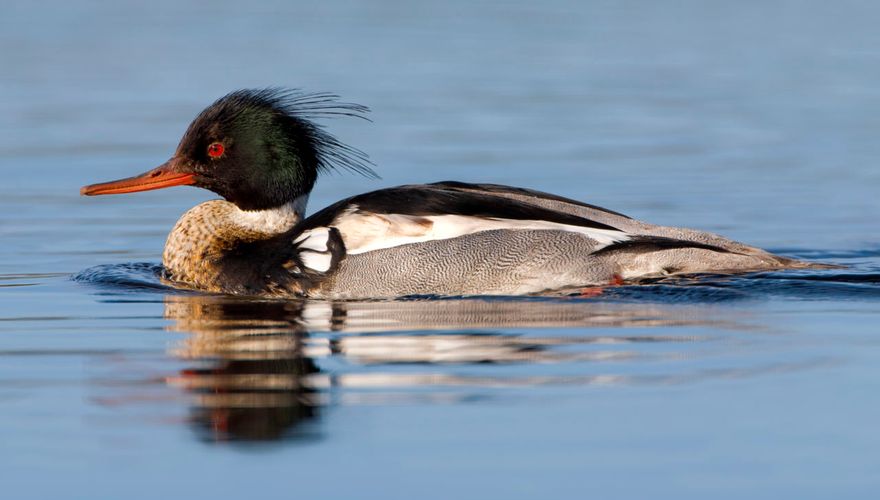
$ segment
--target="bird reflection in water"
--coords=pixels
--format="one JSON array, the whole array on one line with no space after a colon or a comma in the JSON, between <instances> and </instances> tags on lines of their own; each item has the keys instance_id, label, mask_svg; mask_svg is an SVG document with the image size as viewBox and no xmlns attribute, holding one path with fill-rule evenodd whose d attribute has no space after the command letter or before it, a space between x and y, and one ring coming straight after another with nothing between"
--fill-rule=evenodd
<instances>
[{"instance_id":1,"label":"bird reflection in water","mask_svg":"<svg viewBox=\"0 0 880 500\"><path fill-rule=\"evenodd\" d=\"M330 404L369 404L461 401L473 390L553 384L626 383L625 376L590 374L583 362L614 361L681 355L676 352L646 352L632 347L642 343L677 343L702 340L698 336L616 335L615 328L702 325L708 322L693 319L693 312L559 299L527 299L505 300L476 299L372 302L263 301L199 295L176 295L165 298L165 317L173 321L169 328L189 335L173 347L172 355L198 364L167 380L194 396L191 421L205 439L255 441L314 437L317 432L312 424L321 407ZM445 366L474 366L487 364L566 365L570 374L540 374L540 370L526 369L494 373L465 374ZM534 330L550 328L612 328L599 335L576 330L574 334L558 335L561 330ZM392 364L412 367L409 371L391 368ZM453 390L430 390L426 387Z\"/></svg>"},{"instance_id":2,"label":"bird reflection in water","mask_svg":"<svg viewBox=\"0 0 880 500\"><path fill-rule=\"evenodd\" d=\"M179 344L171 353L178 357L199 362L201 366L181 371L180 375L167 379L171 384L179 386L196 395L191 420L202 436L209 440L237 440L260 441L288 437L309 437L309 428L300 425L317 416L319 394L309 378L320 372L313 359L307 355L305 343L306 331L299 320L303 307L301 302L267 302L196 296L168 297L165 304L165 317L175 320L170 329L191 334L189 338Z\"/></svg>"}]
</instances>

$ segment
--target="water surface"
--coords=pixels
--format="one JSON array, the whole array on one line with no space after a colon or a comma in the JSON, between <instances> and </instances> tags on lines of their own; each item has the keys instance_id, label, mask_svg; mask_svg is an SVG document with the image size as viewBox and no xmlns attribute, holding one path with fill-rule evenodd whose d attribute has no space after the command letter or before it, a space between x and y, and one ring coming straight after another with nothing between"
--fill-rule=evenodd
<instances>
[{"instance_id":1,"label":"water surface","mask_svg":"<svg viewBox=\"0 0 880 500\"><path fill-rule=\"evenodd\" d=\"M444 2L421 6L403 2L151 2L149 7L91 2L7 5L0 21L0 400L0 478L10 498L237 497L255 494L352 498L545 497L866 497L880 486L877 385L880 374L880 225L880 141L880 8L866 3L559 2ZM313 211L350 194L403 183L454 180L522 185L576 198L653 222L710 230L788 255L845 265L845 269L680 279L608 289L596 297L465 298L345 303L241 299L173 290L155 277L165 236L181 212L212 194L184 188L121 197L79 198L79 186L141 172L165 161L191 118L210 101L235 88L271 85L331 91L372 107L372 123L342 119L325 122L341 139L370 153L382 180L345 175L323 177L311 199Z\"/></svg>"}]
</instances>

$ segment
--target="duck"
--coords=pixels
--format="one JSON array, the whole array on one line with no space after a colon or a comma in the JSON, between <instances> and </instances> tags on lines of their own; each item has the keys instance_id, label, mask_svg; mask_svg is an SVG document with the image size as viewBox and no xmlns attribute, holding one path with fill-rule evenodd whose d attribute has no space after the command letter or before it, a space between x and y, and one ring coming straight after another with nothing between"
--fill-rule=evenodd
<instances>
[{"instance_id":1,"label":"duck","mask_svg":"<svg viewBox=\"0 0 880 500\"><path fill-rule=\"evenodd\" d=\"M131 193L185 185L208 189L221 198L196 205L179 219L168 236L163 253L164 278L179 287L223 294L341 300L385 299L414 296L527 295L642 282L653 278L682 275L721 274L823 267L819 264L785 257L708 232L650 224L598 206L536 190L495 184L448 181L390 187L348 197L306 217L307 201L319 175L336 169L378 178L366 153L340 141L315 120L336 116L366 117L367 107L341 101L336 94L274 88L236 90L216 100L195 117L184 134L170 160L138 176L84 186L80 194L88 196Z\"/></svg>"}]
</instances>

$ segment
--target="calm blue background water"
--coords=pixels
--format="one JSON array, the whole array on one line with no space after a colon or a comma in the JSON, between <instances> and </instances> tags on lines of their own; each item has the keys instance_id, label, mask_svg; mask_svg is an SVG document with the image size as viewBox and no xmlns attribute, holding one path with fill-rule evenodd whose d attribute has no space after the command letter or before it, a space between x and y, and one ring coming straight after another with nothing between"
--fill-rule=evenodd
<instances>
[{"instance_id":1,"label":"calm blue background water","mask_svg":"<svg viewBox=\"0 0 880 500\"><path fill-rule=\"evenodd\" d=\"M869 2L568 2L539 2L148 2L5 2L0 27L0 482L9 498L291 495L346 498L563 497L866 497L880 487L877 382L880 377L880 223L880 140L880 6ZM844 271L770 275L614 289L593 300L455 300L377 304L277 303L178 293L159 285L154 275L166 233L184 210L212 194L181 188L124 197L81 199L79 186L145 171L168 158L187 124L202 107L232 89L270 84L331 91L373 108L372 121L332 120L326 125L342 139L370 153L382 180L345 175L324 177L312 197L312 210L359 191L403 183L453 179L522 185L578 198L657 223L702 228L785 253L852 266Z\"/></svg>"}]
</instances>

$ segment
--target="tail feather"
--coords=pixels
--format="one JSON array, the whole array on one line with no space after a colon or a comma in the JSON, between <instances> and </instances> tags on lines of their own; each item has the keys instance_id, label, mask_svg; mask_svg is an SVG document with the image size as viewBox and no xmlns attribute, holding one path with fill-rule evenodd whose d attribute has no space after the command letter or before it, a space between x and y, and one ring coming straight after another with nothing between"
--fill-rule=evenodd
<instances>
[{"instance_id":1,"label":"tail feather","mask_svg":"<svg viewBox=\"0 0 880 500\"><path fill-rule=\"evenodd\" d=\"M792 258L775 255L760 249L739 244L733 249L701 242L651 235L635 235L626 240L614 243L593 252L593 256L603 256L611 260L627 278L679 274L706 273L723 273L788 269L833 269L841 267L829 264L808 262Z\"/></svg>"}]
</instances>

